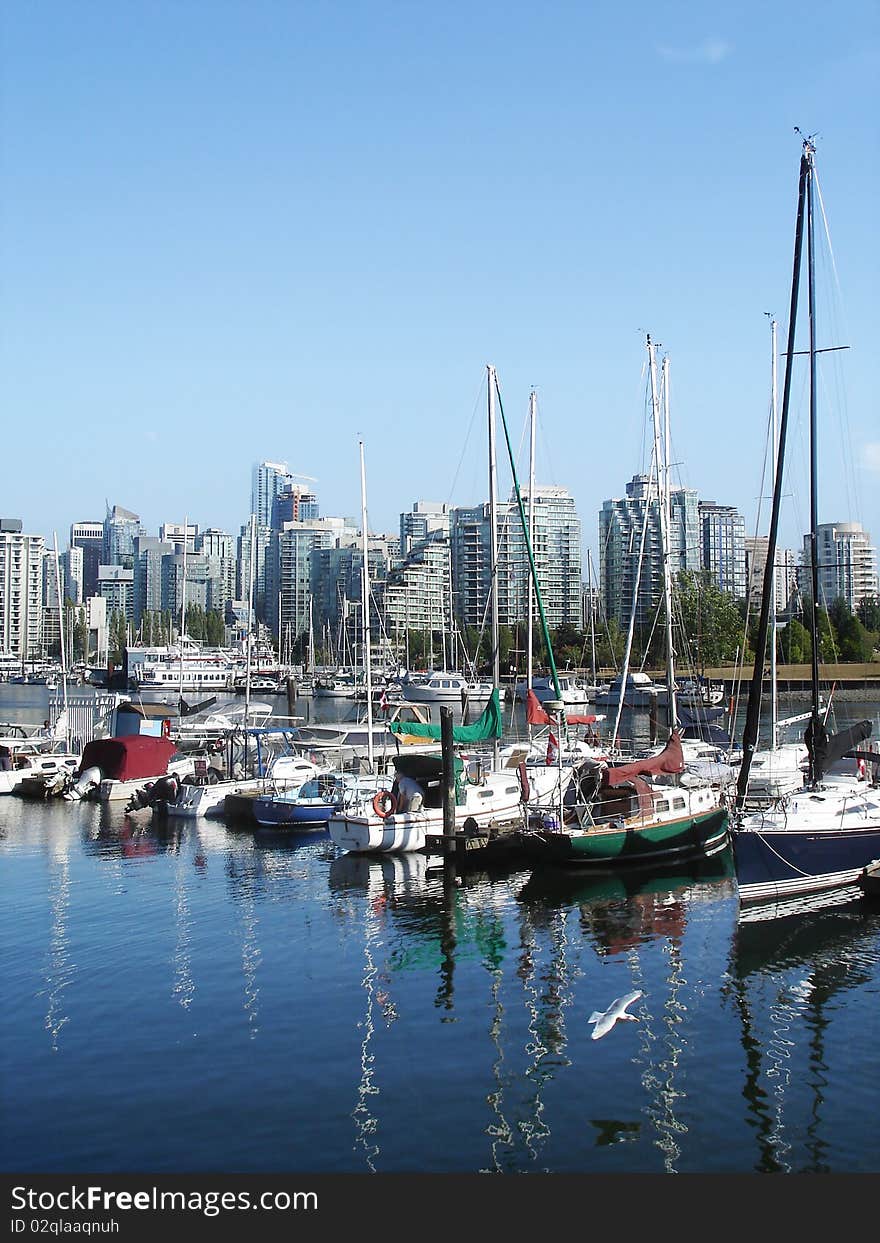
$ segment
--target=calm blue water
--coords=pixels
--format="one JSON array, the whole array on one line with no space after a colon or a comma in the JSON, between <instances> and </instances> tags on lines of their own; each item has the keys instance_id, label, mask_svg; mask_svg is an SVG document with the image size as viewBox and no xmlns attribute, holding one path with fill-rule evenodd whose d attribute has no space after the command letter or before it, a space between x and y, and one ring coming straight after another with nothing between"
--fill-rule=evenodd
<instances>
[{"instance_id":1,"label":"calm blue water","mask_svg":"<svg viewBox=\"0 0 880 1243\"><path fill-rule=\"evenodd\" d=\"M880 1062L876 1039L880 966L880 908L861 900L789 921L742 925L727 858L705 863L703 873L641 879L581 877L521 870L466 875L449 884L420 857L378 861L342 856L326 835L291 842L207 821L167 828L92 804L41 803L0 795L0 853L4 1003L0 1020L3 1170L38 1172L407 1172L623 1172L874 1171L880 1170ZM632 988L645 993L632 1009L639 1017L593 1042L587 1017Z\"/></svg>"}]
</instances>

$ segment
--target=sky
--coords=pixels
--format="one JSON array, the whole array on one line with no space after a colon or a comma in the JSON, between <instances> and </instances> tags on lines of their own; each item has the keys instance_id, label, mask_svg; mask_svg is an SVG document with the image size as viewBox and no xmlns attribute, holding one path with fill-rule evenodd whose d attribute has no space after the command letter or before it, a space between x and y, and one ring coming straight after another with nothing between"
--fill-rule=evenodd
<instances>
[{"instance_id":1,"label":"sky","mask_svg":"<svg viewBox=\"0 0 880 1243\"><path fill-rule=\"evenodd\" d=\"M816 165L832 251L817 272L818 344L849 346L820 360L819 522L861 521L880 545L880 422L874 377L878 322L880 5L874 0L840 0L835 5L662 3L423 3L208 0L6 0L0 19L0 369L4 418L0 512L65 548L71 522L103 519L107 503L135 511L152 534L162 522L195 522L236 533L249 516L252 464L280 460L316 491L323 515L361 515L359 441L363 442L370 529L396 532L401 512L420 499L465 506L488 499L486 365L495 366L521 483L528 482L528 394L537 392L536 484L567 486L578 504L585 550L597 553L597 511L648 464L646 334L668 359L675 482L743 513L747 534L766 533L769 502L761 502L771 377L770 314L778 320L781 351L787 328L801 135L816 134ZM808 525L806 363L795 369L780 546L799 547ZM499 458L499 492L507 493L511 472ZM797 348L806 346L806 312L800 312Z\"/></svg>"}]
</instances>

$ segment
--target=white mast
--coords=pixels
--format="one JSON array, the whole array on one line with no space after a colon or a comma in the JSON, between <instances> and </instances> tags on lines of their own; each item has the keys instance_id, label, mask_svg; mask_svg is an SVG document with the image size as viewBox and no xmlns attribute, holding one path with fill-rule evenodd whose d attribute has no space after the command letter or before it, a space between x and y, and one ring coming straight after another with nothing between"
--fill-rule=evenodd
<instances>
[{"instance_id":1,"label":"white mast","mask_svg":"<svg viewBox=\"0 0 880 1243\"><path fill-rule=\"evenodd\" d=\"M374 760L371 664L370 613L369 607L370 597L370 585L368 561L368 547L366 489L363 441L359 441L360 457L363 565L362 570L362 614L365 682L367 711L368 760L370 772L374 772Z\"/></svg>"},{"instance_id":2,"label":"white mast","mask_svg":"<svg viewBox=\"0 0 880 1243\"><path fill-rule=\"evenodd\" d=\"M68 706L67 665L65 643L64 616L64 602L61 584L60 565L58 547L57 532L53 532L56 587L59 609L59 629L61 656L63 703L63 708L66 745L65 749L69 751L70 737Z\"/></svg>"},{"instance_id":3,"label":"white mast","mask_svg":"<svg viewBox=\"0 0 880 1243\"><path fill-rule=\"evenodd\" d=\"M492 621L493 687L498 689L500 685L499 620L498 581L497 510L497 476L495 434L495 396L496 374L493 366L488 365L488 418L489 474L490 538L490 579L491 585ZM499 761L499 747L497 737L493 742L493 767L497 770Z\"/></svg>"},{"instance_id":4,"label":"white mast","mask_svg":"<svg viewBox=\"0 0 880 1243\"><path fill-rule=\"evenodd\" d=\"M186 515L184 525L181 606L181 616L179 646L179 699L182 704L183 696L183 642L185 631L186 585L187 545L188 515Z\"/></svg>"},{"instance_id":5,"label":"white mast","mask_svg":"<svg viewBox=\"0 0 880 1243\"><path fill-rule=\"evenodd\" d=\"M588 594L590 613L591 651L591 680L594 687L597 680L595 634L595 612L593 590L593 582L594 578L590 547L587 551L588 569L588 582L589 590Z\"/></svg>"},{"instance_id":6,"label":"white mast","mask_svg":"<svg viewBox=\"0 0 880 1243\"><path fill-rule=\"evenodd\" d=\"M661 434L659 414L659 400L656 384L656 366L654 344L648 335L647 344L650 362L653 417L657 471L664 600L667 683L667 714L670 731L675 729L678 723L676 702L672 624L671 564L669 530L669 391L668 358L663 359L662 367L665 422L665 454L661 449Z\"/></svg>"},{"instance_id":7,"label":"white mast","mask_svg":"<svg viewBox=\"0 0 880 1243\"><path fill-rule=\"evenodd\" d=\"M530 438L529 503L528 526L529 538L534 553L534 500L535 478L535 438L536 416L536 395L533 389L530 395ZM527 660L526 691L531 691L533 682L533 625L534 603L534 586L531 573L528 573ZM527 734L531 737L532 728L529 724Z\"/></svg>"},{"instance_id":8,"label":"white mast","mask_svg":"<svg viewBox=\"0 0 880 1243\"><path fill-rule=\"evenodd\" d=\"M245 735L245 768L247 765L247 732L249 720L251 677L253 606L255 567L255 516L252 512L250 519L249 570L248 626L247 635L245 701L244 725Z\"/></svg>"}]
</instances>

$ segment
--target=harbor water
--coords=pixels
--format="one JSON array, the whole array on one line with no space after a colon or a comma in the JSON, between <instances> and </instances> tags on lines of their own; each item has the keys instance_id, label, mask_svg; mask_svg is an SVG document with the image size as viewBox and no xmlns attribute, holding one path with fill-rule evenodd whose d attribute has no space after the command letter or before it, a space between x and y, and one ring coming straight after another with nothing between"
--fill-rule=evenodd
<instances>
[{"instance_id":1,"label":"harbor water","mask_svg":"<svg viewBox=\"0 0 880 1243\"><path fill-rule=\"evenodd\" d=\"M880 1060L876 1038L880 980L880 905L859 897L785 919L742 921L729 851L697 865L654 874L566 872L520 866L450 875L421 855L376 858L342 855L325 833L292 838L206 820L162 823L95 804L1 796L0 805L4 1005L0 1019L3 1169L29 1172L628 1173L873 1172L880 1170ZM589 1016L634 989L643 994L629 1009L638 1018L593 1041ZM0 719L41 720L37 687L3 688ZM851 715L876 717L877 706L859 703Z\"/></svg>"}]
</instances>

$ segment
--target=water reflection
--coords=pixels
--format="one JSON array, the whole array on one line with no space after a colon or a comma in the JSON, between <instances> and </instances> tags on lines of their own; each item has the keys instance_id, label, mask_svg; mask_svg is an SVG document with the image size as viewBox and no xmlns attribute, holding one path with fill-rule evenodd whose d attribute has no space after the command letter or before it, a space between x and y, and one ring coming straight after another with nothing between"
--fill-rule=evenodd
<instances>
[{"instance_id":1,"label":"water reflection","mask_svg":"<svg viewBox=\"0 0 880 1243\"><path fill-rule=\"evenodd\" d=\"M519 895L519 900L533 908L535 921L547 920L555 908L577 909L581 930L601 956L626 955L632 949L659 938L682 936L686 925L688 904L699 898L731 896L736 892L731 850L727 847L710 858L693 860L655 871L637 868L606 872L596 870L547 866L535 869Z\"/></svg>"},{"instance_id":2,"label":"water reflection","mask_svg":"<svg viewBox=\"0 0 880 1243\"><path fill-rule=\"evenodd\" d=\"M50 1033L52 1052L59 1052L61 1031L70 1019L65 1010L65 993L77 969L70 951L71 943L68 926L71 891L70 862L70 834L64 830L49 838L49 863L51 920L45 973L47 1008L44 1027Z\"/></svg>"},{"instance_id":3,"label":"water reflection","mask_svg":"<svg viewBox=\"0 0 880 1243\"><path fill-rule=\"evenodd\" d=\"M749 912L749 918L738 922L732 940L729 975L724 995L739 1017L745 1064L744 1094L758 1147L756 1172L825 1172L830 1168L823 1119L824 1093L830 1076L826 1039L832 1012L840 996L872 980L880 922L880 906L849 893L817 896L812 905L802 899L790 914ZM803 1111L805 1098L808 1105L806 1119L788 1118L792 1109Z\"/></svg>"}]
</instances>

